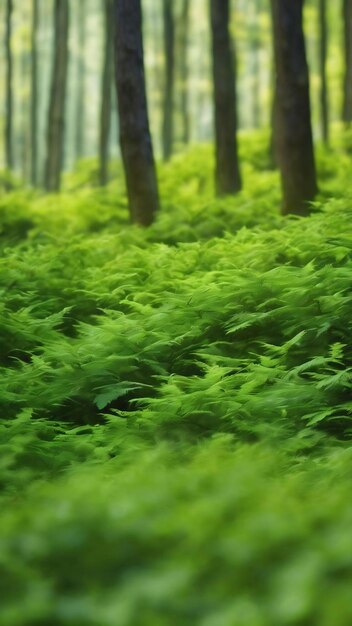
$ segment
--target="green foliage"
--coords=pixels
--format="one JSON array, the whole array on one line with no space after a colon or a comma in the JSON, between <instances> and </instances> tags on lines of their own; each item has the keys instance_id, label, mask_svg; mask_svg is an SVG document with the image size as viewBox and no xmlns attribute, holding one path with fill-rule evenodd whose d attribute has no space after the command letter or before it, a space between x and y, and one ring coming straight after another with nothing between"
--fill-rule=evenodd
<instances>
[{"instance_id":1,"label":"green foliage","mask_svg":"<svg viewBox=\"0 0 352 626\"><path fill-rule=\"evenodd\" d=\"M256 432L258 413L278 423L286 420L290 428L300 429L307 415L314 414L316 422L336 425L336 412L341 420L341 433L349 429L350 347L350 239L347 234L351 212L336 200L309 219L288 221L284 228L258 232L242 229L235 235L172 247L157 243L149 244L138 230L120 236L94 235L69 242L47 242L9 251L3 269L3 370L0 385L0 398L7 415L24 407L33 408L37 416L57 415L77 422L96 420L98 411L110 406L129 412L131 420L145 420L155 428L166 421L186 429L205 414L211 431L217 431L221 422L226 430ZM214 398L202 392L214 367L223 374ZM339 361L330 361L330 347L338 343L346 345ZM334 383L324 385L318 377L334 378ZM188 419L177 420L179 405ZM135 402L142 397L144 409L138 409ZM325 416L318 419L320 408Z\"/></svg>"},{"instance_id":2,"label":"green foliage","mask_svg":"<svg viewBox=\"0 0 352 626\"><path fill-rule=\"evenodd\" d=\"M104 191L96 187L96 163L84 162L66 180L63 194L51 197L17 188L1 197L0 320L0 483L1 487L0 556L0 621L9 626L107 626L115 624L130 626L280 626L285 624L350 626L352 616L349 595L351 576L350 438L352 429L351 252L352 193L349 158L344 152L319 150L322 191L309 219L284 218L279 215L279 179L269 167L266 135L242 136L245 189L234 198L213 199L212 156L209 146L193 148L160 168L163 209L156 223L146 231L129 225L121 170Z\"/></svg>"},{"instance_id":3,"label":"green foliage","mask_svg":"<svg viewBox=\"0 0 352 626\"><path fill-rule=\"evenodd\" d=\"M12 420L2 420L0 426L0 484L1 492L7 496L15 497L30 484L56 475L70 467L75 463L86 461L92 463L93 459L101 460L108 453L99 446L98 428L94 431L87 428L72 428L68 430L62 423L39 419L34 419L31 410L24 409Z\"/></svg>"},{"instance_id":4,"label":"green foliage","mask_svg":"<svg viewBox=\"0 0 352 626\"><path fill-rule=\"evenodd\" d=\"M235 450L230 438L219 437L204 446L178 449L161 446L151 451L134 450L135 459L121 457L99 466L85 464L65 478L47 484L36 484L24 500L10 502L3 514L1 527L2 621L9 626L46 625L142 626L169 625L279 626L297 624L349 626L352 616L350 599L352 538L351 533L352 510L350 497L351 451L339 451L314 464L297 464L287 471L287 458L280 452L260 446L240 446Z\"/></svg>"}]
</instances>

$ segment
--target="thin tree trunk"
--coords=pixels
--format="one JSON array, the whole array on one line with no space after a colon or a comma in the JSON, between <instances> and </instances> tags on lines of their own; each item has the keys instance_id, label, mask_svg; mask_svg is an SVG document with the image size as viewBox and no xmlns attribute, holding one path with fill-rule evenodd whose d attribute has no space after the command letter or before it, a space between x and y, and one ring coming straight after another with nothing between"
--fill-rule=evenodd
<instances>
[{"instance_id":1,"label":"thin tree trunk","mask_svg":"<svg viewBox=\"0 0 352 626\"><path fill-rule=\"evenodd\" d=\"M229 0L210 0L213 60L214 106L216 149L216 190L218 195L237 193L241 188L241 178L239 164L237 142L236 82L236 76L234 59L229 28Z\"/></svg>"},{"instance_id":2,"label":"thin tree trunk","mask_svg":"<svg viewBox=\"0 0 352 626\"><path fill-rule=\"evenodd\" d=\"M352 120L352 0L343 0L344 37L345 59L344 93L343 110L343 121L347 124L351 124Z\"/></svg>"},{"instance_id":3,"label":"thin tree trunk","mask_svg":"<svg viewBox=\"0 0 352 626\"><path fill-rule=\"evenodd\" d=\"M100 184L103 186L107 184L108 180L109 142L111 123L112 80L113 56L113 4L112 0L104 0L105 30L104 62L102 80L102 94L100 116Z\"/></svg>"},{"instance_id":4,"label":"thin tree trunk","mask_svg":"<svg viewBox=\"0 0 352 626\"><path fill-rule=\"evenodd\" d=\"M77 79L76 121L75 124L76 129L75 138L75 153L76 159L80 159L84 154L84 139L85 117L85 73L86 69L85 58L86 34L86 0L78 0L78 27L77 31L78 41Z\"/></svg>"},{"instance_id":5,"label":"thin tree trunk","mask_svg":"<svg viewBox=\"0 0 352 626\"><path fill-rule=\"evenodd\" d=\"M54 45L54 54L52 70L52 80L50 98L47 135L47 153L45 186L48 191L58 191L60 188L63 157L65 117L65 107L67 80L68 60L68 43L69 15L68 0L55 0L54 19L55 38Z\"/></svg>"},{"instance_id":6,"label":"thin tree trunk","mask_svg":"<svg viewBox=\"0 0 352 626\"><path fill-rule=\"evenodd\" d=\"M252 112L253 128L259 128L260 124L260 113L261 109L260 96L260 20L260 0L257 0L253 5L252 24L251 43L252 71Z\"/></svg>"},{"instance_id":7,"label":"thin tree trunk","mask_svg":"<svg viewBox=\"0 0 352 626\"><path fill-rule=\"evenodd\" d=\"M30 112L31 107L28 101L28 96L25 92L19 99L20 108L18 106L18 121L17 125L18 131L18 137L17 141L18 149L19 162L21 165L21 173L23 181L31 181L31 166L30 119L29 110ZM20 76L25 83L27 77L31 75L31 49L27 46L22 48L20 56Z\"/></svg>"},{"instance_id":8,"label":"thin tree trunk","mask_svg":"<svg viewBox=\"0 0 352 626\"><path fill-rule=\"evenodd\" d=\"M175 43L175 36L174 21L172 5L172 0L163 0L164 43L165 65L165 81L164 88L163 111L162 139L163 141L163 157L165 161L169 160L172 154L173 140L173 131L174 121L173 117L174 99L174 81L175 59L174 49Z\"/></svg>"},{"instance_id":9,"label":"thin tree trunk","mask_svg":"<svg viewBox=\"0 0 352 626\"><path fill-rule=\"evenodd\" d=\"M190 15L190 0L183 0L180 24L180 90L181 94L180 101L182 125L182 141L184 144L188 144L190 139L190 127L189 104L189 95L188 91L189 87L188 82L189 77L188 64L189 37Z\"/></svg>"},{"instance_id":10,"label":"thin tree trunk","mask_svg":"<svg viewBox=\"0 0 352 626\"><path fill-rule=\"evenodd\" d=\"M150 132L146 93L142 29L142 21L141 0L114 0L116 29L114 38L116 62L116 85L117 89L120 129L120 142L125 172L130 214L133 222L146 226L151 225L159 206L158 189L151 136Z\"/></svg>"},{"instance_id":11,"label":"thin tree trunk","mask_svg":"<svg viewBox=\"0 0 352 626\"><path fill-rule=\"evenodd\" d=\"M320 35L320 75L321 79L320 92L321 114L321 121L322 135L324 143L328 145L329 139L329 117L328 94L327 71L326 67L327 63L328 30L327 23L327 9L326 0L319 0L319 13Z\"/></svg>"},{"instance_id":12,"label":"thin tree trunk","mask_svg":"<svg viewBox=\"0 0 352 626\"><path fill-rule=\"evenodd\" d=\"M14 166L13 145L13 61L11 45L12 35L12 24L13 4L13 0L7 0L6 5L6 29L5 40L6 62L6 110L5 133L5 157L6 167L11 170Z\"/></svg>"},{"instance_id":13,"label":"thin tree trunk","mask_svg":"<svg viewBox=\"0 0 352 626\"><path fill-rule=\"evenodd\" d=\"M31 147L31 182L33 186L36 186L38 181L38 45L39 9L38 0L33 0L32 5L32 21L31 44L31 122L30 133L31 139L30 143Z\"/></svg>"},{"instance_id":14,"label":"thin tree trunk","mask_svg":"<svg viewBox=\"0 0 352 626\"><path fill-rule=\"evenodd\" d=\"M253 51L254 58L253 63L253 83L252 98L253 110L252 108L253 126L255 128L259 128L261 124L260 117L261 106L260 99L260 70L259 59L258 46L257 49Z\"/></svg>"},{"instance_id":15,"label":"thin tree trunk","mask_svg":"<svg viewBox=\"0 0 352 626\"><path fill-rule=\"evenodd\" d=\"M309 212L309 201L313 200L317 191L316 176L312 134L309 89L309 77L303 29L303 0L271 0L274 32L274 40L276 75L276 121L277 135L276 139L283 191L283 213L295 213L304 215Z\"/></svg>"}]
</instances>

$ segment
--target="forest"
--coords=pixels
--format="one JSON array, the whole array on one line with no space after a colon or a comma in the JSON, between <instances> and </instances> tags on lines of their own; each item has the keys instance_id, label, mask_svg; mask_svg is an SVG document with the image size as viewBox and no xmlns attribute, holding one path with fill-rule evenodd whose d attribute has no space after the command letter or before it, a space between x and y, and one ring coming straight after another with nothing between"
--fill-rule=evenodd
<instances>
[{"instance_id":1,"label":"forest","mask_svg":"<svg viewBox=\"0 0 352 626\"><path fill-rule=\"evenodd\" d=\"M352 626L352 0L27 0L0 0L0 408L0 623L4 626Z\"/></svg>"}]
</instances>

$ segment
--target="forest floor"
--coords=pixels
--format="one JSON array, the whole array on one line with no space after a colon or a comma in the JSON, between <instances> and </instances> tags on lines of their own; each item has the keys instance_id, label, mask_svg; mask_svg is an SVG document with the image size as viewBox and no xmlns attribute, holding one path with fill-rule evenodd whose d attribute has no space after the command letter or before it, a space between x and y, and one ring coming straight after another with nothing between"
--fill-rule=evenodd
<instances>
[{"instance_id":1,"label":"forest floor","mask_svg":"<svg viewBox=\"0 0 352 626\"><path fill-rule=\"evenodd\" d=\"M236 198L214 199L211 147L195 147L159 169L163 210L154 226L146 231L128 225L122 173L116 165L113 183L103 190L96 187L96 162L82 162L74 173L66 175L63 194L49 197L27 190L3 175L0 185L14 187L0 198L1 233L0 430L0 622L6 626L347 626L352 623L352 426L352 289L352 200L351 155L338 143L330 152L318 147L320 194L309 218L281 217L279 175L268 166L266 135L259 133L241 137L245 188Z\"/></svg>"}]
</instances>

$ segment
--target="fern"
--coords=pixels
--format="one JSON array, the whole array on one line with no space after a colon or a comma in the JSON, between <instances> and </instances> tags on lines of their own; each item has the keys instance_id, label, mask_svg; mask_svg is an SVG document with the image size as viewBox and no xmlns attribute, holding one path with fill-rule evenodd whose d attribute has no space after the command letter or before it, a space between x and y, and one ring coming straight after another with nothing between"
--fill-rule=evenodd
<instances>
[{"instance_id":1,"label":"fern","mask_svg":"<svg viewBox=\"0 0 352 626\"><path fill-rule=\"evenodd\" d=\"M350 625L351 543L350 489L352 416L351 281L352 262L350 158L343 152L318 150L323 190L309 219L283 218L277 213L280 193L278 173L269 170L266 133L241 136L245 189L234 198L214 199L211 147L198 145L159 168L163 209L156 223L146 232L128 224L121 164L114 164L114 181L103 191L96 186L97 162L89 159L65 177L63 194L47 196L23 189L15 180L0 200L0 401L1 569L0 622L10 626L37 624L152 625L233 626L334 623L337 615L341 626Z\"/></svg>"}]
</instances>

